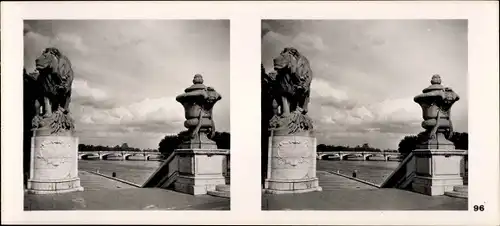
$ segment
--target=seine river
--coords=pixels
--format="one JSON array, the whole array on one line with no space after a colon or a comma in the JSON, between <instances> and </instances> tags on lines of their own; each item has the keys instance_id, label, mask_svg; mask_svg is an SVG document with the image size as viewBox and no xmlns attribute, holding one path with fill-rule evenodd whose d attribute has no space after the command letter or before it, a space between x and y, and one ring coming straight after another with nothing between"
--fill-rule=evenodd
<instances>
[{"instance_id":1,"label":"seine river","mask_svg":"<svg viewBox=\"0 0 500 226\"><path fill-rule=\"evenodd\" d=\"M356 177L363 180L379 185L397 168L400 163L399 161L392 161L374 160L364 161L360 159L355 159L351 160L317 160L317 170L338 172L345 175L352 176L354 170L356 170Z\"/></svg>"},{"instance_id":2,"label":"seine river","mask_svg":"<svg viewBox=\"0 0 500 226\"><path fill-rule=\"evenodd\" d=\"M130 160L122 161L117 159L115 160L79 160L78 164L78 168L81 170L91 171L95 172L97 171L102 174L110 176L115 172L117 178L132 182L136 184L142 185L156 169L160 166L162 162L154 160L152 161L134 160Z\"/></svg>"},{"instance_id":3,"label":"seine river","mask_svg":"<svg viewBox=\"0 0 500 226\"><path fill-rule=\"evenodd\" d=\"M122 161L119 159L112 160L79 160L79 169L81 170L92 171L111 176L115 172L117 178L123 179L137 184L142 185L157 168L161 165L161 161L145 161L137 159L133 160ZM401 163L397 161L377 161L343 160L317 160L317 170L338 172L352 177L352 171L357 170L357 178L376 184L381 184L397 166ZM254 170L261 170L257 166Z\"/></svg>"}]
</instances>

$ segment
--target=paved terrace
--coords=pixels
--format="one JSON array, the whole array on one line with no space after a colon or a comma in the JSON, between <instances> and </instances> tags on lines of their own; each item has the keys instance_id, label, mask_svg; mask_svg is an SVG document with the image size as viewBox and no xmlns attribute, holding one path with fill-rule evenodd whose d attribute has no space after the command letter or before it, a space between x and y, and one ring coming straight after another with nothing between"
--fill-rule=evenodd
<instances>
[{"instance_id":1,"label":"paved terrace","mask_svg":"<svg viewBox=\"0 0 500 226\"><path fill-rule=\"evenodd\" d=\"M262 197L262 209L265 210L467 210L468 206L467 199L456 198L445 196L435 196L433 197L399 189L380 189L376 187L341 176L323 171L317 171L318 178L323 191L298 194L284 194L280 195L264 194Z\"/></svg>"},{"instance_id":2,"label":"paved terrace","mask_svg":"<svg viewBox=\"0 0 500 226\"><path fill-rule=\"evenodd\" d=\"M226 198L221 198L207 195L195 196L157 188L139 188L84 171L79 171L79 176L85 191L61 194L49 195L34 195L25 193L24 198L24 209L27 210L230 210L230 200Z\"/></svg>"}]
</instances>

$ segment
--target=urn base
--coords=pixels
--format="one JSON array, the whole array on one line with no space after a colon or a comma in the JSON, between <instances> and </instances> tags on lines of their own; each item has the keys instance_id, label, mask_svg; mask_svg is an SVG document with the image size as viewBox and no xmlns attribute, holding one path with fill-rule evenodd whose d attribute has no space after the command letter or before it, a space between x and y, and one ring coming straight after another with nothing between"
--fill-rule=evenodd
<instances>
[{"instance_id":1,"label":"urn base","mask_svg":"<svg viewBox=\"0 0 500 226\"><path fill-rule=\"evenodd\" d=\"M424 143L417 145L419 149L437 149L448 150L452 150L456 149L452 141L448 140L442 132L438 132L434 138L430 138L428 134L425 134L426 138L427 136L428 138Z\"/></svg>"},{"instance_id":2,"label":"urn base","mask_svg":"<svg viewBox=\"0 0 500 226\"><path fill-rule=\"evenodd\" d=\"M462 168L465 152L461 150L431 149L418 149L413 151L415 158L415 176L412 182L412 190L416 192L432 196L440 195L444 195L445 192L452 191L454 186L464 184L463 177Z\"/></svg>"},{"instance_id":3,"label":"urn base","mask_svg":"<svg viewBox=\"0 0 500 226\"><path fill-rule=\"evenodd\" d=\"M202 149L179 149L175 151L178 159L178 168L179 174L174 184L174 190L180 192L195 195L207 194L208 191L214 191L217 185L226 185L225 170L227 156L229 156L229 150L219 149L208 150Z\"/></svg>"},{"instance_id":4,"label":"urn base","mask_svg":"<svg viewBox=\"0 0 500 226\"><path fill-rule=\"evenodd\" d=\"M197 136L193 137L187 137L179 146L180 149L205 149L203 150L217 149L217 145L216 142L208 138L207 134L204 132L200 132Z\"/></svg>"}]
</instances>

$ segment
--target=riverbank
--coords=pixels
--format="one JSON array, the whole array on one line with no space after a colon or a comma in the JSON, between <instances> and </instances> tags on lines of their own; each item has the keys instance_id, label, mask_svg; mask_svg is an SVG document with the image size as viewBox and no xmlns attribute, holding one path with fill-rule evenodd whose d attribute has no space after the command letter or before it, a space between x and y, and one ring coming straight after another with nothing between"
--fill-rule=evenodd
<instances>
[{"instance_id":1,"label":"riverbank","mask_svg":"<svg viewBox=\"0 0 500 226\"><path fill-rule=\"evenodd\" d=\"M117 160L79 160L78 165L79 170L94 172L108 176L113 177L113 173L115 173L115 177L138 185L142 186L155 170L161 165L161 161L151 161L129 160L125 161Z\"/></svg>"},{"instance_id":2,"label":"riverbank","mask_svg":"<svg viewBox=\"0 0 500 226\"><path fill-rule=\"evenodd\" d=\"M387 177L397 168L400 163L399 161L376 161L342 160L317 160L317 170L340 174L342 174L349 177L353 177L353 172L357 171L356 172L356 178L373 184L378 185L382 184Z\"/></svg>"},{"instance_id":3,"label":"riverbank","mask_svg":"<svg viewBox=\"0 0 500 226\"><path fill-rule=\"evenodd\" d=\"M137 188L122 182L83 171L79 171L79 176L81 180L81 184L85 190L81 192L77 192L58 194L42 195L24 194L24 210L230 210L230 199L217 197L206 195L195 196L158 188Z\"/></svg>"},{"instance_id":4,"label":"riverbank","mask_svg":"<svg viewBox=\"0 0 500 226\"><path fill-rule=\"evenodd\" d=\"M467 199L456 198L445 196L429 196L409 191L397 189L346 189L342 190L338 190L315 192L296 194L286 194L280 195L262 194L262 210L354 210L365 211L396 210L419 210L423 211L434 210L461 210L466 211L468 207Z\"/></svg>"}]
</instances>

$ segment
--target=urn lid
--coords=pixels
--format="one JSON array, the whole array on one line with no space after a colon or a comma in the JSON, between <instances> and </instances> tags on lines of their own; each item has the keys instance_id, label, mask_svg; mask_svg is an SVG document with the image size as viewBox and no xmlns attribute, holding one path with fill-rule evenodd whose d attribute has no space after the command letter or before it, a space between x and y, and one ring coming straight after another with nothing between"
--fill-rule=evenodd
<instances>
[{"instance_id":1,"label":"urn lid","mask_svg":"<svg viewBox=\"0 0 500 226\"><path fill-rule=\"evenodd\" d=\"M423 90L423 93L426 93L437 90L441 90L445 89L445 87L441 85L441 79L440 75L436 74L432 76L431 81L431 85Z\"/></svg>"},{"instance_id":2,"label":"urn lid","mask_svg":"<svg viewBox=\"0 0 500 226\"><path fill-rule=\"evenodd\" d=\"M182 94L177 96L176 99L179 102L184 102L188 100L193 100L192 98L199 100L202 100L207 98L208 96L206 91L207 87L203 84L203 79L202 75L198 74L196 74L193 79L193 85L192 85L184 90L186 92Z\"/></svg>"},{"instance_id":3,"label":"urn lid","mask_svg":"<svg viewBox=\"0 0 500 226\"><path fill-rule=\"evenodd\" d=\"M193 85L192 85L184 90L186 93L191 92L197 90L201 90L206 88L206 86L202 83L204 82L203 78L201 74L196 74L193 79Z\"/></svg>"},{"instance_id":4,"label":"urn lid","mask_svg":"<svg viewBox=\"0 0 500 226\"><path fill-rule=\"evenodd\" d=\"M434 76L433 74L431 81L431 85L423 90L423 93L418 95L414 97L414 101L418 103L432 101L436 99L436 98L441 99L445 99L449 102L453 101L453 102L458 100L459 98L457 94L450 88L442 86L441 83L441 79L439 75L435 74Z\"/></svg>"}]
</instances>

